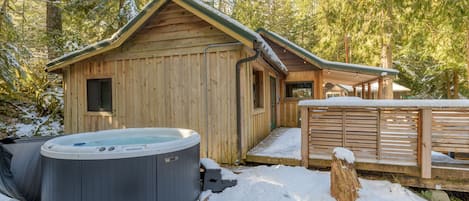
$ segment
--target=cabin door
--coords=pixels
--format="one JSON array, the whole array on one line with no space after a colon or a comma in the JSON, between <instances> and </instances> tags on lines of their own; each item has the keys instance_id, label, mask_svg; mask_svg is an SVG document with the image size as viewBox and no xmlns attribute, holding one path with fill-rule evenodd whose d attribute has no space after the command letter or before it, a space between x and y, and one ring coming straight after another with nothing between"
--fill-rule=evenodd
<instances>
[{"instance_id":1,"label":"cabin door","mask_svg":"<svg viewBox=\"0 0 469 201\"><path fill-rule=\"evenodd\" d=\"M276 114L277 114L276 110L276 106L277 100L276 102L277 97L276 92L276 78L274 77L270 77L270 92L271 98L270 96L271 110L271 130L275 129L276 127Z\"/></svg>"}]
</instances>

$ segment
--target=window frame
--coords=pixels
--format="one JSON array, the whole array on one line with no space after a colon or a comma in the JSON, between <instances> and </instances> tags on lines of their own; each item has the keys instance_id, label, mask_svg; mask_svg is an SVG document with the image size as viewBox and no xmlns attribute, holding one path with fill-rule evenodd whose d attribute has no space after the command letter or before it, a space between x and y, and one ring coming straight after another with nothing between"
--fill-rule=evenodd
<instances>
[{"instance_id":1,"label":"window frame","mask_svg":"<svg viewBox=\"0 0 469 201\"><path fill-rule=\"evenodd\" d=\"M94 115L111 116L114 112L114 87L113 89L114 84L114 80L112 76L102 76L98 77L87 77L85 80L85 108L84 108L87 114ZM88 82L94 80L99 80L97 81L109 80L110 88L109 87L110 93L110 108L108 109L101 106L103 105L101 102L99 109L95 111L93 110L89 110L89 98L88 100L89 95L88 86ZM102 100L102 91L99 92ZM100 87L102 90L102 85L101 87Z\"/></svg>"},{"instance_id":2,"label":"window frame","mask_svg":"<svg viewBox=\"0 0 469 201\"><path fill-rule=\"evenodd\" d=\"M285 99L289 100L293 100L310 99L314 99L315 97L314 90L314 86L315 82L313 81L286 81L285 84L285 91L284 93ZM307 97L291 97L287 96L288 94L288 90L287 85L292 84L306 84L304 83L311 84L311 96Z\"/></svg>"},{"instance_id":3,"label":"window frame","mask_svg":"<svg viewBox=\"0 0 469 201\"><path fill-rule=\"evenodd\" d=\"M265 107L265 74L264 70L256 68L252 68L252 74L251 87L253 110L256 111L263 111ZM256 83L256 85L259 90L255 93L254 88L254 84L255 82L259 82L261 83ZM255 103L257 94L259 100L258 100L257 104ZM258 78L260 79L255 79Z\"/></svg>"}]
</instances>

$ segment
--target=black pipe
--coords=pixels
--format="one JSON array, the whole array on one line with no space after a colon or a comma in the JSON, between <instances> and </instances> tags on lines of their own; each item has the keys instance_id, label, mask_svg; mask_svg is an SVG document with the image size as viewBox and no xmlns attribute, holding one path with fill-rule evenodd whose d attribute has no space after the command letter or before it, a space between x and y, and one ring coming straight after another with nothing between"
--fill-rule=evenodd
<instances>
[{"instance_id":1,"label":"black pipe","mask_svg":"<svg viewBox=\"0 0 469 201\"><path fill-rule=\"evenodd\" d=\"M256 48L253 50L257 53L251 57L247 57L237 61L236 66L236 94L237 106L236 104L237 110L237 140L238 154L238 158L237 163L241 163L242 153L242 143L241 136L242 138L241 129L241 99L240 78L240 74L241 64L252 61L256 60L260 55L260 51Z\"/></svg>"}]
</instances>

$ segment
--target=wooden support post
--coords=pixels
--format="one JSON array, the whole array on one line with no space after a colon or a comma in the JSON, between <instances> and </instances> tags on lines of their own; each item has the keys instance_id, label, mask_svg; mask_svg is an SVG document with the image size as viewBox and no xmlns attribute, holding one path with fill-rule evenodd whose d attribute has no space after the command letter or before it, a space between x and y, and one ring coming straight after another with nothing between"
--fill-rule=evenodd
<instances>
[{"instance_id":1,"label":"wooden support post","mask_svg":"<svg viewBox=\"0 0 469 201\"><path fill-rule=\"evenodd\" d=\"M372 93L371 84L369 81L368 83L367 86L368 84L367 90L368 88L368 93L367 98L370 99L374 99L372 97Z\"/></svg>"},{"instance_id":2,"label":"wooden support post","mask_svg":"<svg viewBox=\"0 0 469 201\"><path fill-rule=\"evenodd\" d=\"M383 79L381 76L378 80L378 93L377 98L379 99L383 99L383 83L384 85Z\"/></svg>"},{"instance_id":3,"label":"wooden support post","mask_svg":"<svg viewBox=\"0 0 469 201\"><path fill-rule=\"evenodd\" d=\"M362 99L366 99L365 92L365 84L363 83L361 84L362 90L361 94L362 92L361 97Z\"/></svg>"},{"instance_id":4,"label":"wooden support post","mask_svg":"<svg viewBox=\"0 0 469 201\"><path fill-rule=\"evenodd\" d=\"M420 152L419 155L421 163L421 177L427 179L431 178L432 162L431 154L432 148L432 111L430 108L420 109L420 123L421 129L419 144L420 148Z\"/></svg>"},{"instance_id":5,"label":"wooden support post","mask_svg":"<svg viewBox=\"0 0 469 201\"><path fill-rule=\"evenodd\" d=\"M308 109L307 107L301 107L301 165L304 167L308 168L309 152L309 128L308 122L309 118Z\"/></svg>"},{"instance_id":6,"label":"wooden support post","mask_svg":"<svg viewBox=\"0 0 469 201\"><path fill-rule=\"evenodd\" d=\"M317 99L324 99L324 86L323 88L324 81L323 70L321 70L317 72L317 79L315 83L314 83L317 87Z\"/></svg>"},{"instance_id":7,"label":"wooden support post","mask_svg":"<svg viewBox=\"0 0 469 201\"><path fill-rule=\"evenodd\" d=\"M357 90L355 86L353 88L353 96L355 96L356 98L357 94Z\"/></svg>"},{"instance_id":8,"label":"wooden support post","mask_svg":"<svg viewBox=\"0 0 469 201\"><path fill-rule=\"evenodd\" d=\"M342 120L341 124L342 128L342 147L344 147L345 148L347 144L346 139L347 135L346 137L346 113L345 109L342 109Z\"/></svg>"},{"instance_id":9,"label":"wooden support post","mask_svg":"<svg viewBox=\"0 0 469 201\"><path fill-rule=\"evenodd\" d=\"M381 108L378 108L377 121L377 140L377 160L381 160L382 159L381 150L382 149L381 146L381 114L382 116Z\"/></svg>"}]
</instances>

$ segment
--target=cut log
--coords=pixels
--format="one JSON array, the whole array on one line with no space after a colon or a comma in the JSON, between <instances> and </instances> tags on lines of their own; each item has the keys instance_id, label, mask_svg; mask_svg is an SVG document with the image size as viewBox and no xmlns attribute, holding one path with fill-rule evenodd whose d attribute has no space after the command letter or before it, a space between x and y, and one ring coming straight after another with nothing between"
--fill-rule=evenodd
<instances>
[{"instance_id":1,"label":"cut log","mask_svg":"<svg viewBox=\"0 0 469 201\"><path fill-rule=\"evenodd\" d=\"M353 152L343 148L335 148L333 152L331 168L331 196L335 198L338 201L355 201L358 197L358 192L361 186L359 182L358 177L356 171L354 167L354 159Z\"/></svg>"}]
</instances>

